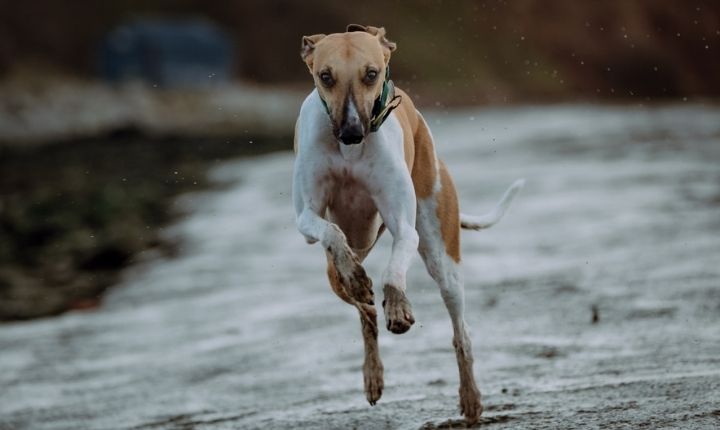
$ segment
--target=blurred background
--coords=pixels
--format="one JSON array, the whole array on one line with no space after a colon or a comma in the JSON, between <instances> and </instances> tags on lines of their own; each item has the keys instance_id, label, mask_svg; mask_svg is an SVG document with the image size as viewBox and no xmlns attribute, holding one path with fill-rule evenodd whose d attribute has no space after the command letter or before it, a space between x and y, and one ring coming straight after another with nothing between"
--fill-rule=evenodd
<instances>
[{"instance_id":1,"label":"blurred background","mask_svg":"<svg viewBox=\"0 0 720 430\"><path fill-rule=\"evenodd\" d=\"M353 5L325 0L217 1L181 0L105 1L0 0L0 320L33 318L98 305L101 292L117 279L118 270L130 264L141 251L151 248L173 253L173 246L158 235L173 215L169 204L178 193L205 187L207 168L218 160L290 148L294 119L303 96L311 89L311 81L298 53L301 35L342 31L351 22L384 26L399 48L391 60L395 84L407 90L421 108L441 110L470 106L512 106L566 102L635 105L705 102L720 96L720 3L713 1L562 1L558 0L472 1L364 1Z\"/></svg>"},{"instance_id":2,"label":"blurred background","mask_svg":"<svg viewBox=\"0 0 720 430\"><path fill-rule=\"evenodd\" d=\"M487 423L499 428L718 428L720 381L720 119L720 3L716 0L456 0L383 1L279 0L0 0L0 429L419 428L456 428L457 380L450 325L438 292L417 257L408 274L408 294L418 323L403 337L388 335L380 316L380 341L386 378L384 398L371 409L363 398L361 369L362 350L356 313L327 289L323 249L308 246L296 231L290 193L293 164L292 132L301 102L314 87L299 53L302 35L342 32L349 23L383 26L398 47L391 60L393 81L409 93L432 129L437 151L454 177L463 213L484 214L513 180L524 176L528 183L498 227L462 237L467 313ZM363 265L376 281L389 258L391 236L386 233Z\"/></svg>"}]
</instances>

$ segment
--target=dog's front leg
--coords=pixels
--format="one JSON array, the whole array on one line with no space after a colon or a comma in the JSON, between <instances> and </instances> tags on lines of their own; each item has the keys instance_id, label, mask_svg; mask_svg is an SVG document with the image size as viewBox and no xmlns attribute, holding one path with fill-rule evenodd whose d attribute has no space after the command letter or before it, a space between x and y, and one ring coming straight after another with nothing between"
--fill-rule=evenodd
<instances>
[{"instance_id":1,"label":"dog's front leg","mask_svg":"<svg viewBox=\"0 0 720 430\"><path fill-rule=\"evenodd\" d=\"M322 218L314 212L304 209L297 218L297 227L310 243L320 241L327 253L328 260L328 275L331 286L338 296L357 308L360 316L365 352L363 371L365 391L368 402L373 406L380 399L384 385L383 378L383 366L379 356L377 320L377 313L374 304L371 280L367 276L355 253L349 247L345 236L338 226Z\"/></svg>"},{"instance_id":2,"label":"dog's front leg","mask_svg":"<svg viewBox=\"0 0 720 430\"><path fill-rule=\"evenodd\" d=\"M337 275L348 295L358 302L369 304L373 303L372 284L356 255L349 246L345 235L337 225L326 220L320 215L325 213L331 193L331 183L324 179L324 173L329 168L309 155L300 154L296 160L293 182L293 199L296 215L296 224L299 231L305 238L307 242L311 244L319 241L330 257L337 271Z\"/></svg>"},{"instance_id":3,"label":"dog's front leg","mask_svg":"<svg viewBox=\"0 0 720 430\"><path fill-rule=\"evenodd\" d=\"M379 197L376 202L386 227L393 237L393 241L391 257L382 277L384 292L384 299L383 303L387 329L396 334L406 333L415 322L410 303L405 293L406 289L406 274L412 258L418 250L418 235L415 229L416 207L416 199L408 176L407 181L402 181L403 186Z\"/></svg>"},{"instance_id":4,"label":"dog's front leg","mask_svg":"<svg viewBox=\"0 0 720 430\"><path fill-rule=\"evenodd\" d=\"M306 207L297 218L297 227L310 243L319 241L327 252L331 259L337 272L340 283L346 289L347 295L361 304L374 304L374 298L371 280L367 275L358 258L349 246L345 235L338 226L322 218L316 213Z\"/></svg>"},{"instance_id":5,"label":"dog's front leg","mask_svg":"<svg viewBox=\"0 0 720 430\"><path fill-rule=\"evenodd\" d=\"M403 224L398 233L394 235L391 258L383 276L384 299L383 304L387 329L396 334L402 334L409 330L414 322L411 305L406 295L406 274L412 257L417 250L418 238L416 231L407 224ZM392 234L392 229L388 228Z\"/></svg>"}]
</instances>

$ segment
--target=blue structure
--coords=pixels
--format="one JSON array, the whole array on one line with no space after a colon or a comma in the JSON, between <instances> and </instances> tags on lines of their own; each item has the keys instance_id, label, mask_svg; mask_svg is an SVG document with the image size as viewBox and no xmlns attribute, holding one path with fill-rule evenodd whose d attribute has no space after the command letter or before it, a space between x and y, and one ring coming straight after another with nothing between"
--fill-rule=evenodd
<instances>
[{"instance_id":1,"label":"blue structure","mask_svg":"<svg viewBox=\"0 0 720 430\"><path fill-rule=\"evenodd\" d=\"M228 36L214 24L202 19L173 20L167 19L142 19L125 24L110 32L102 42L99 53L99 70L102 77L110 82L120 82L134 80L140 80L152 85L167 87L205 87L230 80L235 65L233 46Z\"/></svg>"}]
</instances>

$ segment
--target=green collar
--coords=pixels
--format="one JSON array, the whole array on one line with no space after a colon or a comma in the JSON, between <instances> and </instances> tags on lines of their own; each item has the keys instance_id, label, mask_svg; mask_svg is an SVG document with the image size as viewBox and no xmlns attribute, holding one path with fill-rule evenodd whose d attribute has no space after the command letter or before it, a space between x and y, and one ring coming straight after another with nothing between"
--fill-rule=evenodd
<instances>
[{"instance_id":1,"label":"green collar","mask_svg":"<svg viewBox=\"0 0 720 430\"><path fill-rule=\"evenodd\" d=\"M393 110L398 107L401 101L401 96L395 94L394 85L390 77L390 68L388 64L386 70L385 79L383 83L383 87L380 95L374 102L372 114L370 121L370 131L375 132L379 129ZM329 116L331 114L330 110L326 102L318 91L318 95Z\"/></svg>"}]
</instances>

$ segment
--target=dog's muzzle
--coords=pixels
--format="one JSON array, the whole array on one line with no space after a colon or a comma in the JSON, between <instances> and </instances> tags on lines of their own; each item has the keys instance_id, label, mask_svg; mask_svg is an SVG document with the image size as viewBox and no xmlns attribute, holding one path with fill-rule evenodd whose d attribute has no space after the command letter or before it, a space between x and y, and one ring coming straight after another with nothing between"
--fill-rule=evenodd
<instances>
[{"instance_id":1,"label":"dog's muzzle","mask_svg":"<svg viewBox=\"0 0 720 430\"><path fill-rule=\"evenodd\" d=\"M362 142L365 136L362 124L356 123L358 124L351 124L343 126L340 130L338 138L343 144L348 145L358 144Z\"/></svg>"}]
</instances>

